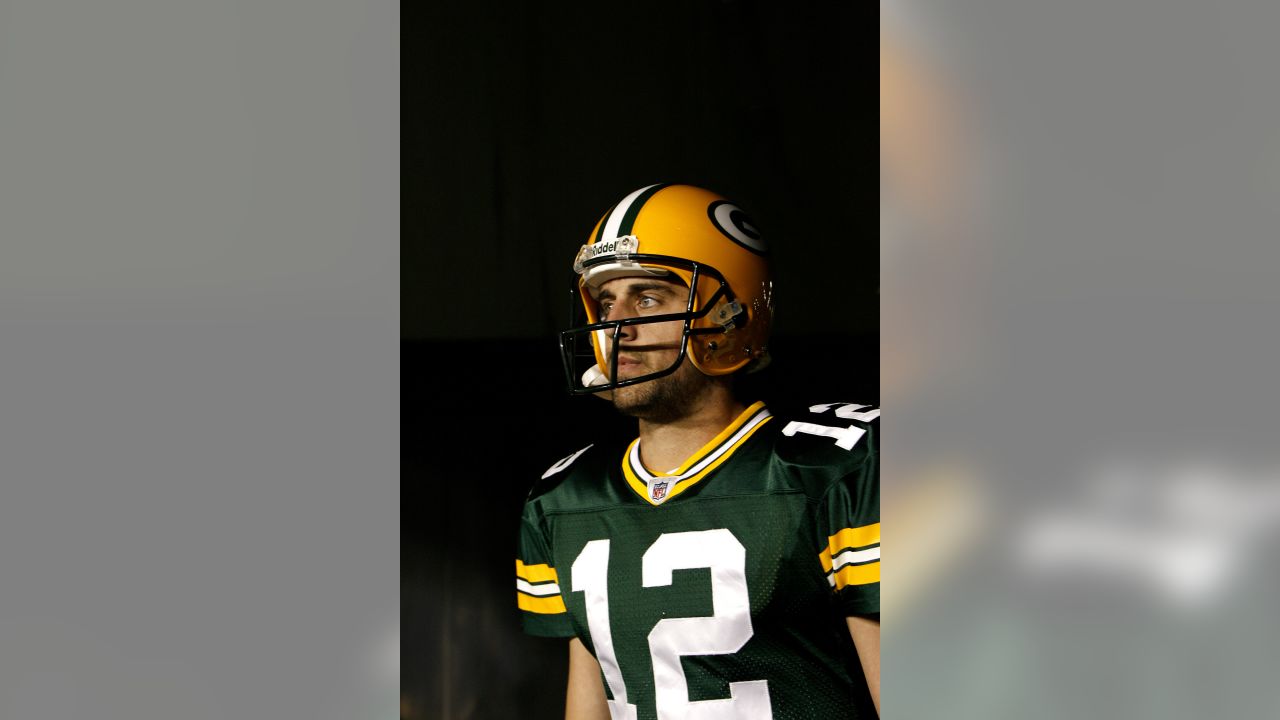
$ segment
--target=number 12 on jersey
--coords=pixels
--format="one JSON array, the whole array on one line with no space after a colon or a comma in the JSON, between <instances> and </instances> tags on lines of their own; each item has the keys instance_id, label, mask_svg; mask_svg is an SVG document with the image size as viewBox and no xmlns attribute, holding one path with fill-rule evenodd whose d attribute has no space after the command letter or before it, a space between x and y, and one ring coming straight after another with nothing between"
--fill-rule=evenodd
<instances>
[{"instance_id":1,"label":"number 12 on jersey","mask_svg":"<svg viewBox=\"0 0 1280 720\"><path fill-rule=\"evenodd\" d=\"M789 437L793 436L798 432L811 435L833 438L838 446L846 450L852 450L867 431L856 426L834 427L799 421L792 421L782 430L783 434ZM814 413L822 413L836 407L835 414L836 418L851 419L868 422L880 416L880 410L876 408L864 410L868 406L844 403L813 405L808 409Z\"/></svg>"},{"instance_id":2,"label":"number 12 on jersey","mask_svg":"<svg viewBox=\"0 0 1280 720\"><path fill-rule=\"evenodd\" d=\"M710 568L713 615L709 617L665 618L658 621L648 635L654 678L656 711L659 720L767 720L773 718L766 680L729 682L730 698L698 701L688 700L688 686L680 658L684 656L728 654L739 651L753 635L745 570L745 547L728 529L663 534L647 549L642 558L642 586L647 587L670 586L674 569ZM572 590L584 593L588 625L604 678L614 699L608 702L612 720L636 720L636 705L627 702L627 692L612 641L610 626L607 583L610 540L602 539L588 542L572 565Z\"/></svg>"}]
</instances>

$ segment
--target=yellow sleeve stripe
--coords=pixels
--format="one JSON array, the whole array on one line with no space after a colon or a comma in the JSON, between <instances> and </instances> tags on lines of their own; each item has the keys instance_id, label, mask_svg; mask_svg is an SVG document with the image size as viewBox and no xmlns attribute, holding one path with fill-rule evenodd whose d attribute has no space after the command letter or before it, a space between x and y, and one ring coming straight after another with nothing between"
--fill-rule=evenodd
<instances>
[{"instance_id":1,"label":"yellow sleeve stripe","mask_svg":"<svg viewBox=\"0 0 1280 720\"><path fill-rule=\"evenodd\" d=\"M879 522L870 525L854 528L846 528L829 537L828 556L836 554L841 550L847 548L857 548L880 543L881 539L881 527Z\"/></svg>"},{"instance_id":2,"label":"yellow sleeve stripe","mask_svg":"<svg viewBox=\"0 0 1280 720\"><path fill-rule=\"evenodd\" d=\"M546 564L525 565L521 560L516 559L516 573L517 577L531 583L536 583L550 581L558 582L558 577L555 569Z\"/></svg>"},{"instance_id":3,"label":"yellow sleeve stripe","mask_svg":"<svg viewBox=\"0 0 1280 720\"><path fill-rule=\"evenodd\" d=\"M550 597L535 597L517 591L517 602L520 610L541 614L551 614L566 613L566 608L563 599L558 595Z\"/></svg>"},{"instance_id":4,"label":"yellow sleeve stripe","mask_svg":"<svg viewBox=\"0 0 1280 720\"><path fill-rule=\"evenodd\" d=\"M880 583L880 560L863 565L846 566L835 573L835 586L837 590L841 589L847 586L853 586Z\"/></svg>"}]
</instances>

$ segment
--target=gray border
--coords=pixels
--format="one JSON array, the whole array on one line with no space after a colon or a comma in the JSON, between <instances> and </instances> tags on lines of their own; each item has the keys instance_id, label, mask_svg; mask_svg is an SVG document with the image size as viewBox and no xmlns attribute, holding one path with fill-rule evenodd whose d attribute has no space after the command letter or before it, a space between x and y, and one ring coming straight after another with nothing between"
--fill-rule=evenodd
<instances>
[{"instance_id":1,"label":"gray border","mask_svg":"<svg viewBox=\"0 0 1280 720\"><path fill-rule=\"evenodd\" d=\"M47 3L19 0L0 7L0 456L0 718L392 718L397 711L398 673L399 6L392 2Z\"/></svg>"}]
</instances>

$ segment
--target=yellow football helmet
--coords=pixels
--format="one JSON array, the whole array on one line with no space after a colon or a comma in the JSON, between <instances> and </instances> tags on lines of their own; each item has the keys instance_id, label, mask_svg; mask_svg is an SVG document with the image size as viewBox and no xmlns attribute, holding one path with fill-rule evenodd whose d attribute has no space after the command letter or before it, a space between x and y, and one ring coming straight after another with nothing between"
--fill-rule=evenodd
<instances>
[{"instance_id":1,"label":"yellow football helmet","mask_svg":"<svg viewBox=\"0 0 1280 720\"><path fill-rule=\"evenodd\" d=\"M686 356L704 374L715 376L758 369L768 362L767 345L773 312L773 294L767 247L753 223L737 205L715 193L688 185L657 184L631 192L601 218L575 258L574 306L585 312L585 322L561 333L561 350L570 390L574 394L596 393L643 382L675 372ZM692 290L685 313L600 322L599 288L616 277L673 276ZM673 366L654 373L617 381L617 343L609 342L624 326L672 321L682 319L684 326L679 352Z\"/></svg>"}]
</instances>

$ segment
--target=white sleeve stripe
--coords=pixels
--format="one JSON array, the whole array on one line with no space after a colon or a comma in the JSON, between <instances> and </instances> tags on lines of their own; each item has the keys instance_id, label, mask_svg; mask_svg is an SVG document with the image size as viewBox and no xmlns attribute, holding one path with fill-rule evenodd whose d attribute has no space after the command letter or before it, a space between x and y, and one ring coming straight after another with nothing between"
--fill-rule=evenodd
<instances>
[{"instance_id":1,"label":"white sleeve stripe","mask_svg":"<svg viewBox=\"0 0 1280 720\"><path fill-rule=\"evenodd\" d=\"M533 585L522 579L517 578L516 581L517 590L533 596L542 597L554 595L559 595L561 591L557 583L548 583Z\"/></svg>"},{"instance_id":2,"label":"white sleeve stripe","mask_svg":"<svg viewBox=\"0 0 1280 720\"><path fill-rule=\"evenodd\" d=\"M541 478L544 479L554 474L563 470L573 463L576 459L592 447L592 444L558 461L545 471Z\"/></svg>"},{"instance_id":3,"label":"white sleeve stripe","mask_svg":"<svg viewBox=\"0 0 1280 720\"><path fill-rule=\"evenodd\" d=\"M856 551L848 550L841 553L833 558L833 570L837 570L846 565L862 563L880 559L881 555L881 551L879 546L869 549Z\"/></svg>"}]
</instances>

